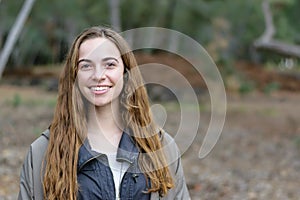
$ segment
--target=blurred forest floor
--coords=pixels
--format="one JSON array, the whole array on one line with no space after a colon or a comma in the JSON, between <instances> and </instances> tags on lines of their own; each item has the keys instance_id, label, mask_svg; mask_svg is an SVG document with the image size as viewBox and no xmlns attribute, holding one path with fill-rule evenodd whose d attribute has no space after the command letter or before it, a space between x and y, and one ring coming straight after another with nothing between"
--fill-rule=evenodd
<instances>
[{"instance_id":1,"label":"blurred forest floor","mask_svg":"<svg viewBox=\"0 0 300 200\"><path fill-rule=\"evenodd\" d=\"M238 90L236 85L231 82L229 84L230 88L227 92L227 114L224 128L221 137L212 152L205 158L201 160L197 156L210 120L210 104L208 94L205 90L204 84L194 72L182 69L183 60L156 58L149 56L139 56L139 63L145 63L158 59L161 63L180 68L182 74L184 74L195 88L203 88L198 95L201 106L201 125L192 144L182 156L182 160L188 186L193 199L226 199L230 200L235 199L298 199L300 195L300 125L299 121L300 111L300 83L297 77L293 75L284 75L271 71L267 71L242 62L237 65L237 69L247 77L257 83L257 88L246 94L241 94ZM29 71L23 74L11 76L7 73L0 85L0 200L16 199L18 188L19 173L22 162L31 142L40 135L42 131L48 127L51 121L56 100L56 91L51 91L55 85L53 76L48 73L34 72L36 76L32 79L33 74ZM178 120L177 110L169 106L167 123L165 129L171 133L176 132ZM267 92L262 90L267 84L279 82L282 88ZM184 138L179 138L178 143L184 143ZM173 104L171 102L164 102L163 105ZM41 82L37 77L43 78ZM193 119L188 120L193 124ZM174 81L170 76L170 81Z\"/></svg>"}]
</instances>

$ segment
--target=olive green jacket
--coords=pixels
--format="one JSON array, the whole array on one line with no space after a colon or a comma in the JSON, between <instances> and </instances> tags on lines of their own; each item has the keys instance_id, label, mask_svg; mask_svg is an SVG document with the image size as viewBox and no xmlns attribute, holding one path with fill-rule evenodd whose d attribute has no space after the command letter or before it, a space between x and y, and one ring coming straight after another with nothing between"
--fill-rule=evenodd
<instances>
[{"instance_id":1,"label":"olive green jacket","mask_svg":"<svg viewBox=\"0 0 300 200\"><path fill-rule=\"evenodd\" d=\"M47 130L30 145L30 149L26 157L21 170L20 179L20 189L19 193L18 200L42 200L43 198L42 178L41 173L41 167L45 152L47 148L49 135L49 130ZM171 163L169 167L174 179L175 183L175 187L169 190L166 196L162 197L161 198L157 192L151 194L151 200L172 200L176 199L185 200L189 200L190 198L187 188L182 167L180 159L180 153L175 142L172 137L165 132L161 134L161 141L165 149L168 164Z\"/></svg>"}]
</instances>

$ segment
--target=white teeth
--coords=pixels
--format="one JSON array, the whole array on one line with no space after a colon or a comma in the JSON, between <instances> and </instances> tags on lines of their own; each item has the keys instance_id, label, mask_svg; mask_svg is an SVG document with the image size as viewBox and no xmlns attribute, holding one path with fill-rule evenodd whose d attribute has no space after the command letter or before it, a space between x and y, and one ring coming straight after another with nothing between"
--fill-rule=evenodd
<instances>
[{"instance_id":1,"label":"white teeth","mask_svg":"<svg viewBox=\"0 0 300 200\"><path fill-rule=\"evenodd\" d=\"M94 91L101 91L105 90L109 88L108 86L102 86L98 87L92 87L90 88Z\"/></svg>"}]
</instances>

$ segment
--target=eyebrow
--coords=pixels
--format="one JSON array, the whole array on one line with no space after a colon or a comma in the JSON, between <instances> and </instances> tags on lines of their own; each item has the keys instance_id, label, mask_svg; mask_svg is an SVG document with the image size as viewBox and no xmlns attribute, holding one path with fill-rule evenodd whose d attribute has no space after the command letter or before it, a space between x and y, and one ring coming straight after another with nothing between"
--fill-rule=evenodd
<instances>
[{"instance_id":1,"label":"eyebrow","mask_svg":"<svg viewBox=\"0 0 300 200\"><path fill-rule=\"evenodd\" d=\"M102 63L103 61L114 60L119 63L118 59L113 57L106 57L102 59ZM88 59L81 59L76 63L79 64L81 62L87 62L92 63L92 60Z\"/></svg>"},{"instance_id":2,"label":"eyebrow","mask_svg":"<svg viewBox=\"0 0 300 200\"><path fill-rule=\"evenodd\" d=\"M112 60L116 60L114 61L119 62L117 58L113 57L106 57L101 60L103 61Z\"/></svg>"},{"instance_id":3,"label":"eyebrow","mask_svg":"<svg viewBox=\"0 0 300 200\"><path fill-rule=\"evenodd\" d=\"M92 61L88 59L81 59L76 63L79 64L81 62L87 62L92 63Z\"/></svg>"}]
</instances>

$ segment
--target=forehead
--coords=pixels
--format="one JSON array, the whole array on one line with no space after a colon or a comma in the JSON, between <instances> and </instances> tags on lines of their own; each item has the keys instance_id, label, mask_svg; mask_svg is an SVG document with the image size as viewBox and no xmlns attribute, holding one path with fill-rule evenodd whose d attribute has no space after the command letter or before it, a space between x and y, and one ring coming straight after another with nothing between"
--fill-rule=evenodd
<instances>
[{"instance_id":1,"label":"forehead","mask_svg":"<svg viewBox=\"0 0 300 200\"><path fill-rule=\"evenodd\" d=\"M96 38L88 39L81 44L79 48L79 59L83 58L87 58L91 59L96 58L100 58L110 56L114 56L119 58L121 57L120 52L114 43L109 40L105 38L99 37Z\"/></svg>"}]
</instances>

